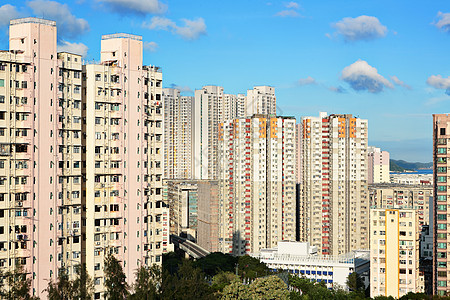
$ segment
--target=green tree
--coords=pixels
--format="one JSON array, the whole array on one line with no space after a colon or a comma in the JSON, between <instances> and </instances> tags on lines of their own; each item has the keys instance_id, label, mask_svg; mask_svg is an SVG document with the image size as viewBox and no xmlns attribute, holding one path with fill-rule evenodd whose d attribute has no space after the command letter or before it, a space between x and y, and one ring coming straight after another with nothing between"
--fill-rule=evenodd
<instances>
[{"instance_id":1,"label":"green tree","mask_svg":"<svg viewBox=\"0 0 450 300\"><path fill-rule=\"evenodd\" d=\"M246 255L244 256L240 256L238 260L238 273L241 277L242 278L248 278L253 279L259 277L264 276L268 274L269 270L266 265L259 260L250 256Z\"/></svg>"},{"instance_id":2,"label":"green tree","mask_svg":"<svg viewBox=\"0 0 450 300\"><path fill-rule=\"evenodd\" d=\"M106 289L106 295L107 299L112 300L120 300L127 299L128 295L128 285L126 281L126 276L119 261L110 253L105 257L104 268L104 272L105 276L104 285Z\"/></svg>"},{"instance_id":3,"label":"green tree","mask_svg":"<svg viewBox=\"0 0 450 300\"><path fill-rule=\"evenodd\" d=\"M249 286L249 291L252 299L273 300L278 299L283 300L287 300L289 297L289 293L286 285L278 276L272 275L273 276L264 277L255 279Z\"/></svg>"},{"instance_id":4,"label":"green tree","mask_svg":"<svg viewBox=\"0 0 450 300\"><path fill-rule=\"evenodd\" d=\"M201 258L194 262L194 267L200 268L206 275L210 276L214 276L221 272L234 272L237 261L238 263L238 258L233 256L229 254L224 254L219 252L215 252L208 255L202 258Z\"/></svg>"},{"instance_id":5,"label":"green tree","mask_svg":"<svg viewBox=\"0 0 450 300\"><path fill-rule=\"evenodd\" d=\"M47 288L45 290L48 294L48 300L68 300L72 299L73 291L73 287L72 283L69 279L67 272L64 268L60 268L58 272L59 273L56 282L49 281Z\"/></svg>"},{"instance_id":6,"label":"green tree","mask_svg":"<svg viewBox=\"0 0 450 300\"><path fill-rule=\"evenodd\" d=\"M90 299L93 297L94 289L94 284L92 279L89 275L87 271L86 266L87 265L84 264L76 266L76 272L77 276L75 280L74 280L72 284L73 289L73 299Z\"/></svg>"},{"instance_id":7,"label":"green tree","mask_svg":"<svg viewBox=\"0 0 450 300\"><path fill-rule=\"evenodd\" d=\"M162 299L184 299L188 300L193 299L215 299L213 291L205 279L205 275L198 268L194 268L192 262L188 260L183 260L182 264L179 267L178 272L172 275L168 270L164 270L162 282L161 291Z\"/></svg>"},{"instance_id":8,"label":"green tree","mask_svg":"<svg viewBox=\"0 0 450 300\"><path fill-rule=\"evenodd\" d=\"M161 273L161 267L154 265L150 267L141 266L136 273L136 281L133 285L134 293L130 299L148 300L159 299L159 294L158 287L160 286L162 278Z\"/></svg>"},{"instance_id":9,"label":"green tree","mask_svg":"<svg viewBox=\"0 0 450 300\"><path fill-rule=\"evenodd\" d=\"M347 278L346 283L350 291L360 292L364 292L364 283L359 274L355 272L349 274Z\"/></svg>"},{"instance_id":10,"label":"green tree","mask_svg":"<svg viewBox=\"0 0 450 300\"><path fill-rule=\"evenodd\" d=\"M31 282L31 278L28 277L22 266L16 264L14 271L9 271L4 274L4 278L5 280L2 293L2 298L11 299L19 299L23 300L36 299L36 298L30 295Z\"/></svg>"},{"instance_id":11,"label":"green tree","mask_svg":"<svg viewBox=\"0 0 450 300\"><path fill-rule=\"evenodd\" d=\"M224 300L247 300L251 299L249 286L242 284L240 281L236 280L230 284L226 286L223 290L221 299Z\"/></svg>"},{"instance_id":12,"label":"green tree","mask_svg":"<svg viewBox=\"0 0 450 300\"><path fill-rule=\"evenodd\" d=\"M221 292L228 285L235 281L239 281L239 277L233 273L231 272L220 272L212 278L212 286L213 290Z\"/></svg>"}]
</instances>

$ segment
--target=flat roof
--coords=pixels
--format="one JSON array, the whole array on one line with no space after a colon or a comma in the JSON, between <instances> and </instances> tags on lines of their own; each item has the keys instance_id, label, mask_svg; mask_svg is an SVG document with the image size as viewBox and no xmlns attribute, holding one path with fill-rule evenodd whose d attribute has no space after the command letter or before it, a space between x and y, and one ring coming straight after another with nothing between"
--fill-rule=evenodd
<instances>
[{"instance_id":1,"label":"flat roof","mask_svg":"<svg viewBox=\"0 0 450 300\"><path fill-rule=\"evenodd\" d=\"M119 38L127 38L136 40L141 41L142 41L142 36L130 34L124 33L116 33L114 34L102 35L102 40L112 39Z\"/></svg>"},{"instance_id":2,"label":"flat roof","mask_svg":"<svg viewBox=\"0 0 450 300\"><path fill-rule=\"evenodd\" d=\"M10 21L10 25L15 25L28 23L32 23L46 25L56 27L56 21L49 20L40 18L32 17L28 17L26 18L14 19Z\"/></svg>"}]
</instances>

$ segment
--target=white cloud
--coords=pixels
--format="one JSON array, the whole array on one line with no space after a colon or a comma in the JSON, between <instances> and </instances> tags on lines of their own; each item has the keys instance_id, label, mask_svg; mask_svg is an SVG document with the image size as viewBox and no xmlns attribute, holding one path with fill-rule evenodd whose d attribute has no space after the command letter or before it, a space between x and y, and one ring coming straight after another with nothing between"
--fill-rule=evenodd
<instances>
[{"instance_id":1,"label":"white cloud","mask_svg":"<svg viewBox=\"0 0 450 300\"><path fill-rule=\"evenodd\" d=\"M159 47L157 43L152 41L153 42L144 42L144 45L143 46L145 50L152 52L156 52L158 48Z\"/></svg>"},{"instance_id":2,"label":"white cloud","mask_svg":"<svg viewBox=\"0 0 450 300\"><path fill-rule=\"evenodd\" d=\"M171 84L170 86L171 88L179 90L182 93L193 93L193 90L188 86L180 86L175 84Z\"/></svg>"},{"instance_id":3,"label":"white cloud","mask_svg":"<svg viewBox=\"0 0 450 300\"><path fill-rule=\"evenodd\" d=\"M59 52L67 52L71 53L78 54L84 57L86 56L89 48L86 45L82 43L71 43L67 41L61 41L61 43L59 43L57 47Z\"/></svg>"},{"instance_id":4,"label":"white cloud","mask_svg":"<svg viewBox=\"0 0 450 300\"><path fill-rule=\"evenodd\" d=\"M338 86L336 87L332 86L327 89L329 90L336 93L346 93L346 91L342 86Z\"/></svg>"},{"instance_id":5,"label":"white cloud","mask_svg":"<svg viewBox=\"0 0 450 300\"><path fill-rule=\"evenodd\" d=\"M292 10L283 10L279 12L275 15L277 16L284 17L297 17L301 15L296 11Z\"/></svg>"},{"instance_id":6,"label":"white cloud","mask_svg":"<svg viewBox=\"0 0 450 300\"><path fill-rule=\"evenodd\" d=\"M285 7L288 8L295 9L299 9L300 7L298 3L296 2L291 1L291 2L285 4Z\"/></svg>"},{"instance_id":7,"label":"white cloud","mask_svg":"<svg viewBox=\"0 0 450 300\"><path fill-rule=\"evenodd\" d=\"M297 2L291 1L292 2L285 3L284 6L286 9L283 10L276 13L276 16L285 17L297 17L301 16L297 11L300 7L300 6Z\"/></svg>"},{"instance_id":8,"label":"white cloud","mask_svg":"<svg viewBox=\"0 0 450 300\"><path fill-rule=\"evenodd\" d=\"M354 18L347 17L336 23L331 25L336 29L335 35L339 35L343 36L344 40L349 41L367 40L371 40L384 37L387 33L387 27L381 24L379 20L376 17L363 15L358 17Z\"/></svg>"},{"instance_id":9,"label":"white cloud","mask_svg":"<svg viewBox=\"0 0 450 300\"><path fill-rule=\"evenodd\" d=\"M202 35L206 35L206 25L203 18L199 18L191 20L187 19L182 19L184 26L179 26L173 21L167 18L163 17L158 17L156 16L151 19L150 24L144 22L143 25L145 27L152 30L166 30L178 35L187 40L193 40L197 39Z\"/></svg>"},{"instance_id":10,"label":"white cloud","mask_svg":"<svg viewBox=\"0 0 450 300\"><path fill-rule=\"evenodd\" d=\"M100 2L108 5L110 9L116 12L120 13L124 13L149 14L157 14L164 13L167 9L167 5L162 3L158 0L97 0Z\"/></svg>"},{"instance_id":11,"label":"white cloud","mask_svg":"<svg viewBox=\"0 0 450 300\"><path fill-rule=\"evenodd\" d=\"M13 6L9 4L4 4L6 5L0 6L0 27L7 26L9 25L10 20L15 18L19 17L19 14L16 8L16 7Z\"/></svg>"},{"instance_id":12,"label":"white cloud","mask_svg":"<svg viewBox=\"0 0 450 300\"><path fill-rule=\"evenodd\" d=\"M390 77L391 79L396 85L401 86L407 89L411 90L413 88L407 84L399 79L397 76L392 76Z\"/></svg>"},{"instance_id":13,"label":"white cloud","mask_svg":"<svg viewBox=\"0 0 450 300\"><path fill-rule=\"evenodd\" d=\"M351 88L357 91L367 91L371 93L378 93L382 91L385 87L389 88L393 88L393 84L381 75L378 73L377 69L369 65L366 61L359 60L349 66L348 66L343 69L341 79L349 84Z\"/></svg>"},{"instance_id":14,"label":"white cloud","mask_svg":"<svg viewBox=\"0 0 450 300\"><path fill-rule=\"evenodd\" d=\"M63 37L73 38L82 34L89 30L89 25L86 20L81 18L77 18L71 13L67 4L61 4L57 2L53 1L45 0L34 0L26 3L32 9L34 14L38 16L45 16L45 18L50 19L56 21L58 29L58 34Z\"/></svg>"},{"instance_id":15,"label":"white cloud","mask_svg":"<svg viewBox=\"0 0 450 300\"><path fill-rule=\"evenodd\" d=\"M316 84L316 80L310 76L306 77L308 78L303 78L299 79L297 83L301 86L310 85Z\"/></svg>"},{"instance_id":16,"label":"white cloud","mask_svg":"<svg viewBox=\"0 0 450 300\"><path fill-rule=\"evenodd\" d=\"M450 96L450 76L446 78L444 78L440 75L432 75L427 79L426 83L431 86L437 89L441 89L445 90L445 93Z\"/></svg>"},{"instance_id":17,"label":"white cloud","mask_svg":"<svg viewBox=\"0 0 450 300\"><path fill-rule=\"evenodd\" d=\"M438 12L437 16L438 20L435 24L436 27L446 32L450 33L450 13L446 13Z\"/></svg>"}]
</instances>

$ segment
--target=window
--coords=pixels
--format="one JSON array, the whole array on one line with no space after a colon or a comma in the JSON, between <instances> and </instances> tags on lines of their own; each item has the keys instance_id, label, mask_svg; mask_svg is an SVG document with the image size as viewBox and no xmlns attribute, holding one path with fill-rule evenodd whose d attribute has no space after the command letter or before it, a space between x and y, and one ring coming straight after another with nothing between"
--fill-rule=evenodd
<instances>
[{"instance_id":1,"label":"window","mask_svg":"<svg viewBox=\"0 0 450 300\"><path fill-rule=\"evenodd\" d=\"M440 128L440 135L446 135L446 128Z\"/></svg>"},{"instance_id":2,"label":"window","mask_svg":"<svg viewBox=\"0 0 450 300\"><path fill-rule=\"evenodd\" d=\"M0 87L4 87L4 79L0 79Z\"/></svg>"}]
</instances>

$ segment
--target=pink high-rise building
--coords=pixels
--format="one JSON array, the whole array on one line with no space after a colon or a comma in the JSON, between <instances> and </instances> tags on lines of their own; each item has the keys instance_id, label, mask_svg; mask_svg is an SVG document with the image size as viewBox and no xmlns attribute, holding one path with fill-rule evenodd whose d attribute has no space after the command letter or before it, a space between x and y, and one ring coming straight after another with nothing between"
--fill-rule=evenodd
<instances>
[{"instance_id":1,"label":"pink high-rise building","mask_svg":"<svg viewBox=\"0 0 450 300\"><path fill-rule=\"evenodd\" d=\"M390 183L390 155L388 151L383 151L379 148L373 147L368 147L368 184L377 183Z\"/></svg>"},{"instance_id":2,"label":"pink high-rise building","mask_svg":"<svg viewBox=\"0 0 450 300\"><path fill-rule=\"evenodd\" d=\"M44 289L63 269L73 280L77 265L86 263L88 273L94 280L95 298L101 298L104 291L103 261L108 252L114 254L121 262L129 283L134 281L137 267L161 262L163 253L172 249L169 243L169 211L162 198L163 142L162 72L158 67L142 65L142 37L126 34L102 36L101 63L82 66L81 56L69 53L57 53L56 22L35 18L11 20L10 33L10 51L0 51L0 267L4 272L21 265L32 280L32 293L45 298Z\"/></svg>"}]
</instances>

